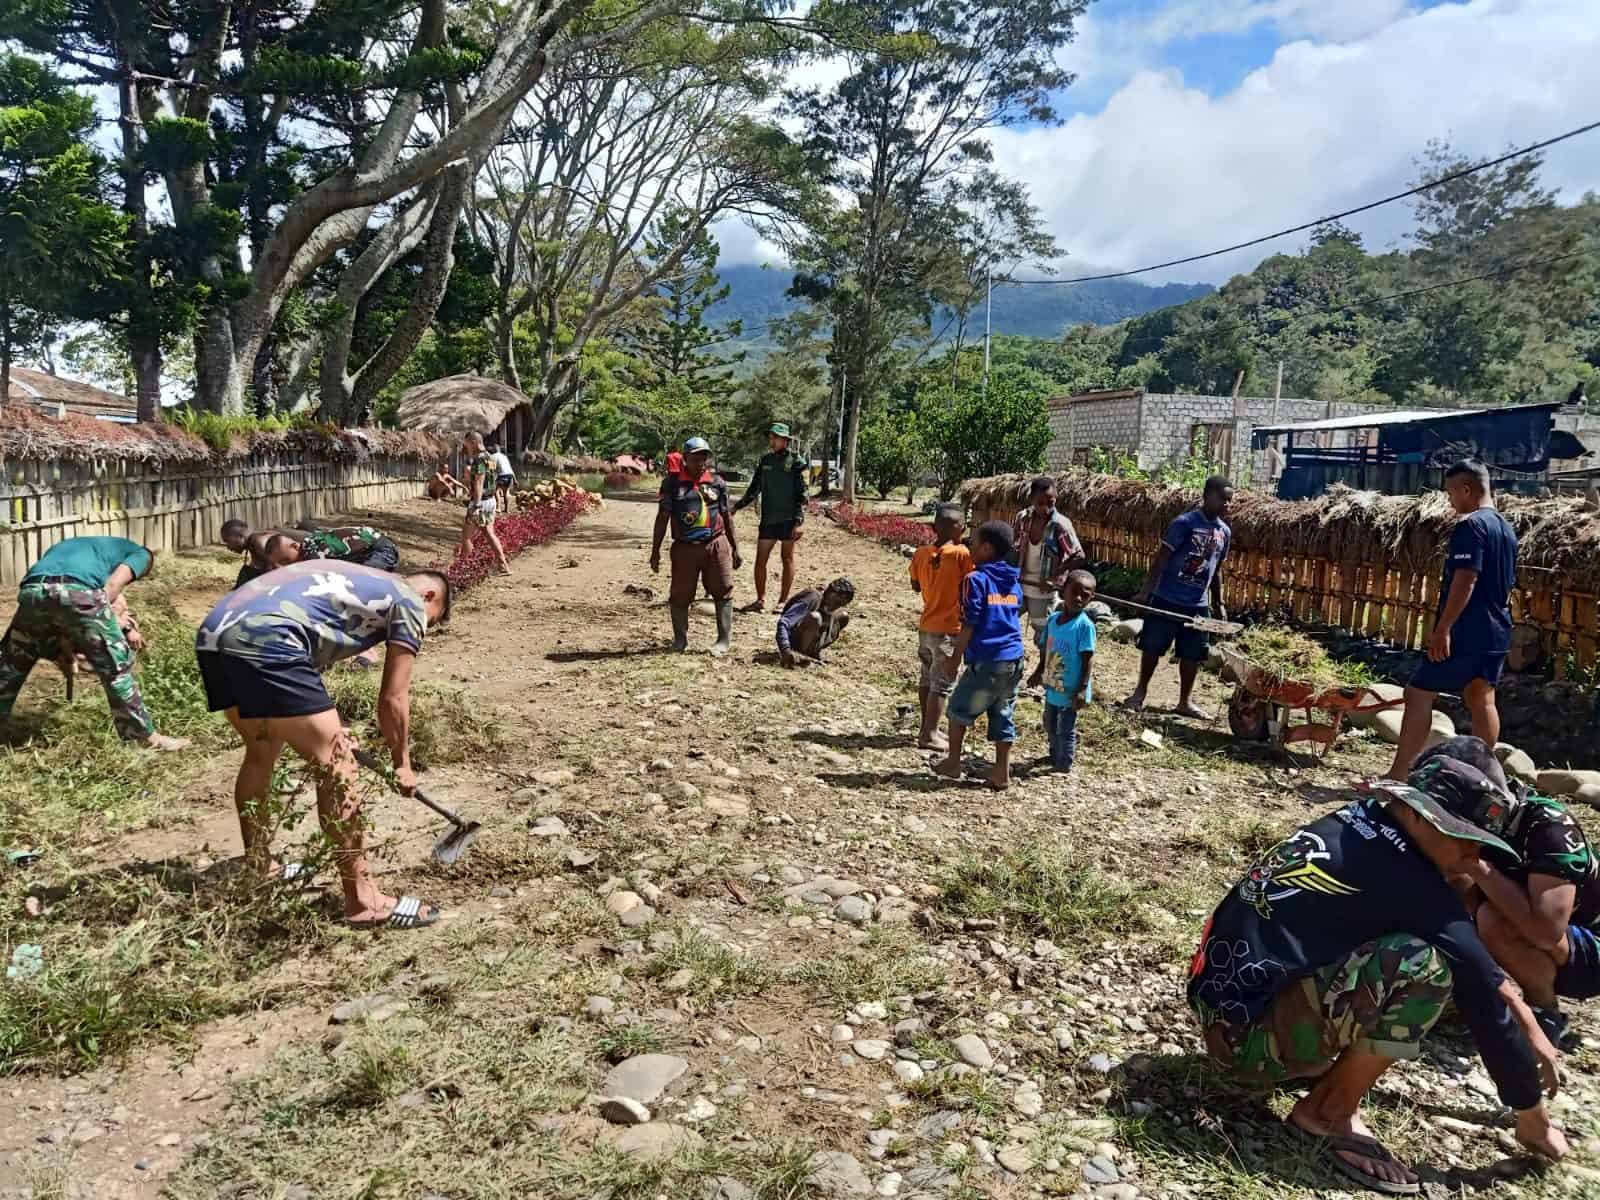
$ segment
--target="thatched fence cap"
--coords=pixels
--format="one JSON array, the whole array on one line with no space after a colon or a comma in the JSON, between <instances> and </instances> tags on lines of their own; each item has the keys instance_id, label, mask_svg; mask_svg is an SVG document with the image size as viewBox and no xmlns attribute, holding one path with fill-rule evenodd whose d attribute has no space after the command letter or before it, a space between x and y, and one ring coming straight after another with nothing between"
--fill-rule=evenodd
<instances>
[{"instance_id":1,"label":"thatched fence cap","mask_svg":"<svg viewBox=\"0 0 1600 1200\"><path fill-rule=\"evenodd\" d=\"M398 398L398 420L402 429L457 434L475 432L487 436L499 427L509 413L521 405L531 407L530 398L504 382L473 374L461 374L431 381L409 389Z\"/></svg>"}]
</instances>

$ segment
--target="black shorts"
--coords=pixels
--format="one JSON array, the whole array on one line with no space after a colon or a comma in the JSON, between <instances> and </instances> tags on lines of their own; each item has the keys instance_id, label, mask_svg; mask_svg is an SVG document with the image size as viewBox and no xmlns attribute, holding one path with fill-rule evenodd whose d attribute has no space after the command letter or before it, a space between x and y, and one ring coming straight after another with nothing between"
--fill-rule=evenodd
<instances>
[{"instance_id":1,"label":"black shorts","mask_svg":"<svg viewBox=\"0 0 1600 1200\"><path fill-rule=\"evenodd\" d=\"M1161 656L1175 646L1178 658L1183 661L1203 663L1207 659L1210 641L1207 635L1182 622L1182 618L1208 616L1209 606L1188 607L1163 604L1159 600L1154 602L1180 619L1151 615L1146 616L1137 646L1143 653Z\"/></svg>"},{"instance_id":2,"label":"black shorts","mask_svg":"<svg viewBox=\"0 0 1600 1200\"><path fill-rule=\"evenodd\" d=\"M213 651L197 651L197 658L209 709L214 712L237 708L241 718L252 719L309 716L332 710L335 706L325 687L321 675L308 659L281 663L266 663Z\"/></svg>"},{"instance_id":3,"label":"black shorts","mask_svg":"<svg viewBox=\"0 0 1600 1200\"><path fill-rule=\"evenodd\" d=\"M496 479L496 485L497 489L509 489L515 482L515 477L512 475L499 475Z\"/></svg>"},{"instance_id":4,"label":"black shorts","mask_svg":"<svg viewBox=\"0 0 1600 1200\"><path fill-rule=\"evenodd\" d=\"M798 522L792 521L767 524L763 523L758 527L758 541L773 541L788 542L794 540Z\"/></svg>"}]
</instances>

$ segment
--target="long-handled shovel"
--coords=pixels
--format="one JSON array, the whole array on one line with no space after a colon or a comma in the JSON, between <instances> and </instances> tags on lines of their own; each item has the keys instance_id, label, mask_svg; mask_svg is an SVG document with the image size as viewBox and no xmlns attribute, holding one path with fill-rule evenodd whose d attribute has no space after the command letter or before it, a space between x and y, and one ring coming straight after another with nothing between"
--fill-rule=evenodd
<instances>
[{"instance_id":1,"label":"long-handled shovel","mask_svg":"<svg viewBox=\"0 0 1600 1200\"><path fill-rule=\"evenodd\" d=\"M437 841L432 850L432 860L441 865L451 865L459 859L481 832L481 823L467 820L431 799L418 787L413 793L414 798L451 823L452 829ZM354 753L357 760L361 765L381 776L387 775L382 764L367 751L357 748Z\"/></svg>"},{"instance_id":2,"label":"long-handled shovel","mask_svg":"<svg viewBox=\"0 0 1600 1200\"><path fill-rule=\"evenodd\" d=\"M1232 636L1244 631L1244 624L1208 617L1183 615L1107 595L1101 595L1096 597L1112 604L1166 618L1201 632L1221 636Z\"/></svg>"}]
</instances>

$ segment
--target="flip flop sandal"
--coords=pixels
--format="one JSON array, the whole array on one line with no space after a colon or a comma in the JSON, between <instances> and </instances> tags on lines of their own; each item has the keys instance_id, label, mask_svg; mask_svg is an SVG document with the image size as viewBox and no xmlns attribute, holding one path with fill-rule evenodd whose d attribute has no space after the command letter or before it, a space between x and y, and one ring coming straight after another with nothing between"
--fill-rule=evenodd
<instances>
[{"instance_id":1,"label":"flip flop sandal","mask_svg":"<svg viewBox=\"0 0 1600 1200\"><path fill-rule=\"evenodd\" d=\"M406 895L400 897L391 913L386 917L362 921L347 920L345 924L354 929L361 930L388 928L407 930L425 928L437 923L441 911L434 906L430 916L422 916L423 903L417 897Z\"/></svg>"},{"instance_id":2,"label":"flip flop sandal","mask_svg":"<svg viewBox=\"0 0 1600 1200\"><path fill-rule=\"evenodd\" d=\"M278 876L284 883L309 883L315 874L313 867L309 864L297 861L284 863Z\"/></svg>"},{"instance_id":3,"label":"flip flop sandal","mask_svg":"<svg viewBox=\"0 0 1600 1200\"><path fill-rule=\"evenodd\" d=\"M1353 1153L1371 1160L1401 1165L1391 1152L1374 1138L1357 1135L1343 1135L1330 1137L1319 1137L1327 1146L1333 1166L1344 1176L1370 1190L1389 1195L1405 1196L1418 1194L1421 1189L1420 1182L1400 1183L1382 1179L1368 1173L1355 1164L1340 1156L1339 1152ZM1302 1129L1302 1133L1312 1137L1319 1136Z\"/></svg>"}]
</instances>

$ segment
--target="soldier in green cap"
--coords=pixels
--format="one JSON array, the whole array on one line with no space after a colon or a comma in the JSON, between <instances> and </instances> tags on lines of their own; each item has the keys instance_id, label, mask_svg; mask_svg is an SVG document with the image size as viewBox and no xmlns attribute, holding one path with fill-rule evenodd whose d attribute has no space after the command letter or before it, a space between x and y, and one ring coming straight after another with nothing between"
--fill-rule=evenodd
<instances>
[{"instance_id":1,"label":"soldier in green cap","mask_svg":"<svg viewBox=\"0 0 1600 1200\"><path fill-rule=\"evenodd\" d=\"M790 451L790 430L787 424L779 422L771 425L769 432L770 451L759 460L750 487L732 511L737 512L760 499L761 511L755 566L756 599L742 611L759 612L764 610L770 556L774 546L781 543L782 588L777 607L780 611L790 598L796 572L795 546L803 534L807 497L806 460Z\"/></svg>"}]
</instances>

